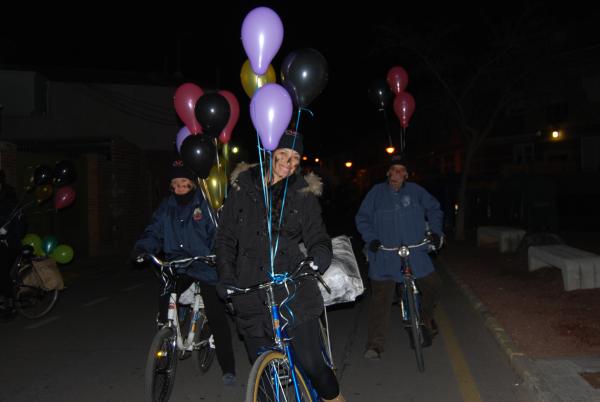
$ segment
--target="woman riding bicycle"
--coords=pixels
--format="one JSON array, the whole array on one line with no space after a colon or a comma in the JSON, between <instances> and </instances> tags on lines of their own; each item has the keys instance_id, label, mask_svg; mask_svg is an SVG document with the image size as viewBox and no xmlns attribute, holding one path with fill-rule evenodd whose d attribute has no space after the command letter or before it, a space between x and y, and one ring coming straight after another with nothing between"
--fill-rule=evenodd
<instances>
[{"instance_id":1,"label":"woman riding bicycle","mask_svg":"<svg viewBox=\"0 0 600 402\"><path fill-rule=\"evenodd\" d=\"M170 182L172 194L165 199L154 214L152 221L134 247L132 258L135 262L140 255L147 253L155 254L162 250L169 260L189 257L210 255L212 252L215 227L210 217L206 201L194 184L196 178L192 171L183 166L182 161L175 161L170 171ZM189 280L178 281L178 293L182 292L195 280L199 281L207 318L213 334L217 357L223 373L223 382L227 385L232 385L235 381L235 367L231 335L223 302L218 299L215 289L217 274L215 268L198 261L184 271ZM159 301L159 323L166 321L169 294L164 294Z\"/></svg>"},{"instance_id":2,"label":"woman riding bicycle","mask_svg":"<svg viewBox=\"0 0 600 402\"><path fill-rule=\"evenodd\" d=\"M332 255L331 240L326 232L321 216L321 209L316 196L321 194L322 184L317 176L311 174L305 177L296 174L302 151L302 137L286 131L273 154L272 172L264 171L271 195L272 246L278 245L273 267L275 274L290 273L304 258L298 244L304 241L308 256L313 258L312 268L323 272L330 266ZM227 298L227 286L248 287L271 280L271 272L268 224L268 213L263 195L261 167L240 164L231 175L233 187L223 208L216 240L217 265L219 276L217 290L222 298ZM295 289L290 289L290 300L282 310L287 322L287 329L297 360L310 379L313 386L324 400L343 401L335 374L323 359L320 343L319 317L323 310L323 300L314 276L301 279ZM233 298L238 328L243 337L250 360L254 362L262 351L273 344L273 331L269 312L265 307L266 296L258 291ZM288 296L286 289L278 288L275 294L278 303Z\"/></svg>"}]
</instances>

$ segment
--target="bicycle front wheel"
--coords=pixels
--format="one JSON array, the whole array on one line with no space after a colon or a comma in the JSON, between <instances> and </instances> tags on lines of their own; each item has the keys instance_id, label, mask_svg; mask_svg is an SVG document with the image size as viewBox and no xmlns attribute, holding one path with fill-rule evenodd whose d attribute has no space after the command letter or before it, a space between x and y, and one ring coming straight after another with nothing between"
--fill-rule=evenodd
<instances>
[{"instance_id":1,"label":"bicycle front wheel","mask_svg":"<svg viewBox=\"0 0 600 402\"><path fill-rule=\"evenodd\" d=\"M154 402L164 402L168 401L174 386L177 362L177 346L176 333L172 328L164 327L155 335L148 354L145 373L145 392L149 401Z\"/></svg>"},{"instance_id":2,"label":"bicycle front wheel","mask_svg":"<svg viewBox=\"0 0 600 402\"><path fill-rule=\"evenodd\" d=\"M245 402L251 402L290 401L312 401L308 387L307 382L296 366L294 370L296 381L296 387L293 380L291 368L287 358L283 353L275 351L268 351L259 356L253 366L249 375L246 397ZM298 395L296 392L297 387Z\"/></svg>"},{"instance_id":3,"label":"bicycle front wheel","mask_svg":"<svg viewBox=\"0 0 600 402\"><path fill-rule=\"evenodd\" d=\"M412 284L405 284L405 288L407 292L408 309L410 325L417 365L419 371L424 373L423 342L423 338L419 315L417 299L418 295L414 291Z\"/></svg>"},{"instance_id":4,"label":"bicycle front wheel","mask_svg":"<svg viewBox=\"0 0 600 402\"><path fill-rule=\"evenodd\" d=\"M215 354L214 341L211 340L212 334L209 326L205 319L201 317L201 322L197 323L198 327L195 334L194 349L193 353L195 365L200 374L205 374L209 370L214 358Z\"/></svg>"}]
</instances>

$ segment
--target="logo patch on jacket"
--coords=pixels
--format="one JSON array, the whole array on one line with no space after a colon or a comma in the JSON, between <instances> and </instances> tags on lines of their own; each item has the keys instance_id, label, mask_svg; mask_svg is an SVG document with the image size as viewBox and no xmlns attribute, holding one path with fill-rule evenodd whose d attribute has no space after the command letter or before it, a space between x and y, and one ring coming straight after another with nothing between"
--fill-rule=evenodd
<instances>
[{"instance_id":1,"label":"logo patch on jacket","mask_svg":"<svg viewBox=\"0 0 600 402\"><path fill-rule=\"evenodd\" d=\"M201 210L198 206L198 208L195 208L193 212L193 219L194 221L198 221L202 219L203 215Z\"/></svg>"},{"instance_id":2,"label":"logo patch on jacket","mask_svg":"<svg viewBox=\"0 0 600 402\"><path fill-rule=\"evenodd\" d=\"M411 200L410 196L406 195L402 197L401 202L403 207L407 207L411 205Z\"/></svg>"}]
</instances>

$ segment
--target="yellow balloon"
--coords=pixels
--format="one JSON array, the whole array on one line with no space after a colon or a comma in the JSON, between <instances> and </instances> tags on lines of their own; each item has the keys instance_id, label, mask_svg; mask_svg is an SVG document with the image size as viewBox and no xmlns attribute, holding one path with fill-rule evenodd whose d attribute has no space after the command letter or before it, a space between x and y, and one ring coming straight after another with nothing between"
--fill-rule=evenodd
<instances>
[{"instance_id":1,"label":"yellow balloon","mask_svg":"<svg viewBox=\"0 0 600 402\"><path fill-rule=\"evenodd\" d=\"M261 87L269 83L276 83L276 78L274 68L270 64L266 73L262 75L257 75L251 68L249 60L246 60L243 65L240 73L240 77L243 89L249 97L252 97L255 91Z\"/></svg>"},{"instance_id":2,"label":"yellow balloon","mask_svg":"<svg viewBox=\"0 0 600 402\"><path fill-rule=\"evenodd\" d=\"M208 193L210 202L212 206L215 210L219 209L223 204L224 199L227 185L227 177L223 166L219 167L216 163L211 169L208 176L204 181L205 189Z\"/></svg>"},{"instance_id":3,"label":"yellow balloon","mask_svg":"<svg viewBox=\"0 0 600 402\"><path fill-rule=\"evenodd\" d=\"M37 186L35 190L35 196L38 203L41 203L48 199L52 195L53 191L53 189L51 185L43 185L41 186Z\"/></svg>"}]
</instances>

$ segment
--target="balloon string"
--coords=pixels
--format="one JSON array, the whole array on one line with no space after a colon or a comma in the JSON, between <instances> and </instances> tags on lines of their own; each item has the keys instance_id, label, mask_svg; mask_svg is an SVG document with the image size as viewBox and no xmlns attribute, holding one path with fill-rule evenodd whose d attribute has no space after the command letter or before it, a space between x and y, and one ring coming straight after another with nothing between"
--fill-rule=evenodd
<instances>
[{"instance_id":1,"label":"balloon string","mask_svg":"<svg viewBox=\"0 0 600 402\"><path fill-rule=\"evenodd\" d=\"M266 152L260 145L260 138L257 130L257 139L259 159L259 163L261 174L262 187L267 218L267 229L269 240L269 264L270 262L271 275L274 275L274 258L272 244L272 206L271 208L272 193L269 195L267 180L264 169L263 155L261 151ZM272 155L269 151L269 159L270 163L269 170L269 178L272 182ZM264 155L264 159L266 159L266 155Z\"/></svg>"}]
</instances>

